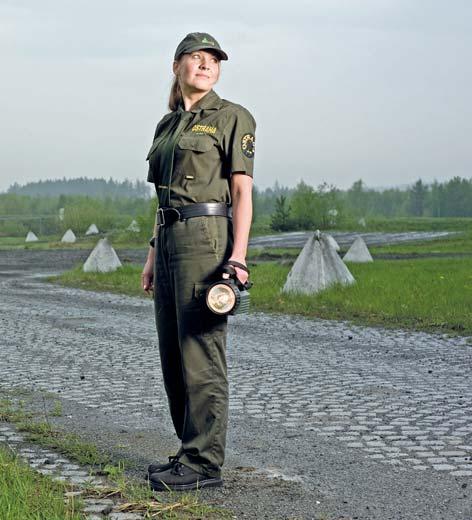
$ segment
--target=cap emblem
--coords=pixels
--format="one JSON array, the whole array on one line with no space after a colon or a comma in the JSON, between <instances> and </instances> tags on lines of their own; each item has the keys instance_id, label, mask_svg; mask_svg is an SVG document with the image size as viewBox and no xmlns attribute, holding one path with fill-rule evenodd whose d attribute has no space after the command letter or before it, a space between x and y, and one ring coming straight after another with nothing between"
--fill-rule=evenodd
<instances>
[{"instance_id":1,"label":"cap emblem","mask_svg":"<svg viewBox=\"0 0 472 520\"><path fill-rule=\"evenodd\" d=\"M201 41L201 43L209 44L211 45L215 45L215 42L211 40L208 40L205 36Z\"/></svg>"}]
</instances>

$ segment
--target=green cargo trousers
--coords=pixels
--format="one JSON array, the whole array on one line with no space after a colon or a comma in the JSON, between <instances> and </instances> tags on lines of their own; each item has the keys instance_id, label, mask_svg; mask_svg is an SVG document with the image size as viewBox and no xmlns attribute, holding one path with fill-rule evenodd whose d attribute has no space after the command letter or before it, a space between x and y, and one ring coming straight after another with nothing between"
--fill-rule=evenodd
<instances>
[{"instance_id":1,"label":"green cargo trousers","mask_svg":"<svg viewBox=\"0 0 472 520\"><path fill-rule=\"evenodd\" d=\"M204 216L176 222L168 227L160 228L156 242L155 267L155 313L163 378L175 430L182 444L181 462L199 472L212 476L219 476L224 459L228 411L228 388L226 354L227 317L214 314L205 305L205 289L213 282L221 278L221 267L231 255L233 238L231 220L224 217Z\"/></svg>"}]
</instances>

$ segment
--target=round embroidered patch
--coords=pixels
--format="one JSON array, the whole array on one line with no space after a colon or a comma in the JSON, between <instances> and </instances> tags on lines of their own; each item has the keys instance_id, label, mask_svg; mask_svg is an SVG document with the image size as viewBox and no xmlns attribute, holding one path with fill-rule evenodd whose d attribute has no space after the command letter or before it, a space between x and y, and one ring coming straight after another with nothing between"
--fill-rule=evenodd
<instances>
[{"instance_id":1,"label":"round embroidered patch","mask_svg":"<svg viewBox=\"0 0 472 520\"><path fill-rule=\"evenodd\" d=\"M241 148L244 155L249 158L253 158L255 151L255 136L252 134L248 133L243 136L241 140Z\"/></svg>"}]
</instances>

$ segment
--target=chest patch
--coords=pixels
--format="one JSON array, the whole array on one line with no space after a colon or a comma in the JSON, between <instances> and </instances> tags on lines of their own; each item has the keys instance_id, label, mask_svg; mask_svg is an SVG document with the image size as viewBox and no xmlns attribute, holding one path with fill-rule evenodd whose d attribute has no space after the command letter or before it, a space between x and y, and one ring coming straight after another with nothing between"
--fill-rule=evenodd
<instances>
[{"instance_id":1,"label":"chest patch","mask_svg":"<svg viewBox=\"0 0 472 520\"><path fill-rule=\"evenodd\" d=\"M249 158L253 158L254 157L255 149L255 137L253 134L247 133L241 138L241 148L244 155Z\"/></svg>"},{"instance_id":2,"label":"chest patch","mask_svg":"<svg viewBox=\"0 0 472 520\"><path fill-rule=\"evenodd\" d=\"M214 135L218 129L214 126L204 125L195 124L191 129L192 132L200 134L207 134Z\"/></svg>"}]
</instances>

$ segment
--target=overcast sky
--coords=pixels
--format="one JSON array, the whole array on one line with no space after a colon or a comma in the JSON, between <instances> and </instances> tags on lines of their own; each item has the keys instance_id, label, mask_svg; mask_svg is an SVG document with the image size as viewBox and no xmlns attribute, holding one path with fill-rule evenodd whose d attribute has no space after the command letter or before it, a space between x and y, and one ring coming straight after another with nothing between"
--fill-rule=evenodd
<instances>
[{"instance_id":1,"label":"overcast sky","mask_svg":"<svg viewBox=\"0 0 472 520\"><path fill-rule=\"evenodd\" d=\"M325 181L345 189L360 177L370 186L405 185L421 177L426 182L460 176L472 178L472 1L466 0L292 0L285 2L240 0L236 2L132 0L0 0L0 192L16 181L21 184L39 179L83 176L146 179L145 158L156 123L165 112L172 77L171 66L175 46L190 31L205 31L216 37L231 59L223 64L221 78L215 89L220 96L246 106L257 120L255 183L262 188L278 183L293 186L302 178L313 186Z\"/></svg>"}]
</instances>

